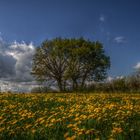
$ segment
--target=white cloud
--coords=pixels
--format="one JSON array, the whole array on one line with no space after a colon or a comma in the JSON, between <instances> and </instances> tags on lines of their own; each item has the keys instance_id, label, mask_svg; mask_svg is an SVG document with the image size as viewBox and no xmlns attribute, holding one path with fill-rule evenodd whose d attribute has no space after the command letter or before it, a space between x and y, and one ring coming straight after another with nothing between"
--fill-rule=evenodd
<instances>
[{"instance_id":1,"label":"white cloud","mask_svg":"<svg viewBox=\"0 0 140 140\"><path fill-rule=\"evenodd\" d=\"M122 74L121 76L117 76L116 79L123 79L124 77Z\"/></svg>"},{"instance_id":2,"label":"white cloud","mask_svg":"<svg viewBox=\"0 0 140 140\"><path fill-rule=\"evenodd\" d=\"M19 43L15 41L14 43L7 43L2 40L0 40L0 86L2 91L7 90L11 90L15 91L16 88L21 87L21 91L22 90L30 89L33 80L35 79L30 75L32 64L32 58L35 52L35 47L32 43L28 44L27 44L24 42ZM28 84L25 84L26 83Z\"/></svg>"},{"instance_id":3,"label":"white cloud","mask_svg":"<svg viewBox=\"0 0 140 140\"><path fill-rule=\"evenodd\" d=\"M115 37L113 41L116 43L121 44L126 43L126 38L122 36L119 36Z\"/></svg>"},{"instance_id":4,"label":"white cloud","mask_svg":"<svg viewBox=\"0 0 140 140\"><path fill-rule=\"evenodd\" d=\"M105 21L105 17L102 15L100 15L99 20L100 22L104 22Z\"/></svg>"},{"instance_id":5,"label":"white cloud","mask_svg":"<svg viewBox=\"0 0 140 140\"><path fill-rule=\"evenodd\" d=\"M19 92L30 92L32 89L33 88L40 86L39 85L36 81L26 82L14 82L8 81L0 80L0 85L1 85L0 89L1 91L5 91L6 93L6 91Z\"/></svg>"},{"instance_id":6,"label":"white cloud","mask_svg":"<svg viewBox=\"0 0 140 140\"><path fill-rule=\"evenodd\" d=\"M23 42L21 43L14 42L14 43L9 46L10 50L7 51L7 54L11 55L16 61L15 67L16 73L16 79L20 80L21 81L27 81L32 80L32 76L30 75L32 60L33 54L34 56L35 48L31 42L29 45L28 45Z\"/></svg>"},{"instance_id":7,"label":"white cloud","mask_svg":"<svg viewBox=\"0 0 140 140\"><path fill-rule=\"evenodd\" d=\"M121 79L125 78L122 74L121 76L111 77L113 76L108 76L106 80L108 82L112 82L112 81L117 79Z\"/></svg>"},{"instance_id":8,"label":"white cloud","mask_svg":"<svg viewBox=\"0 0 140 140\"><path fill-rule=\"evenodd\" d=\"M110 76L108 76L106 80L108 82L112 82L110 81L114 80L114 78Z\"/></svg>"},{"instance_id":9,"label":"white cloud","mask_svg":"<svg viewBox=\"0 0 140 140\"><path fill-rule=\"evenodd\" d=\"M140 70L140 62L138 62L134 67L135 69Z\"/></svg>"}]
</instances>

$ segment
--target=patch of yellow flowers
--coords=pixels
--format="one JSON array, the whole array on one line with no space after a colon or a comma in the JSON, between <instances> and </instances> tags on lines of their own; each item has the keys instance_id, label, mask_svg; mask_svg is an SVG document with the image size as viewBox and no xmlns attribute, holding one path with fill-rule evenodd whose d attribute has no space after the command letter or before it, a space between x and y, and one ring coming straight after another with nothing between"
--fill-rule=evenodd
<instances>
[{"instance_id":1,"label":"patch of yellow flowers","mask_svg":"<svg viewBox=\"0 0 140 140\"><path fill-rule=\"evenodd\" d=\"M136 94L96 94L64 93L52 94L0 94L0 139L20 138L31 139L57 139L76 140L107 139L135 139L140 138L140 95Z\"/></svg>"}]
</instances>

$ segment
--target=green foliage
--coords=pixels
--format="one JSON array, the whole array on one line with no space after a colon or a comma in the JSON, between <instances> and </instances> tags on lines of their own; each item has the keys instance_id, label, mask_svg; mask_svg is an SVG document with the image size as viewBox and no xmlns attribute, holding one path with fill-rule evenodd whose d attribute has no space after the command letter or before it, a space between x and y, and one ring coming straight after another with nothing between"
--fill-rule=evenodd
<instances>
[{"instance_id":1,"label":"green foliage","mask_svg":"<svg viewBox=\"0 0 140 140\"><path fill-rule=\"evenodd\" d=\"M140 92L140 77L139 72L137 72L133 74L129 76L128 76L127 80L127 84L129 88L130 91L133 92Z\"/></svg>"},{"instance_id":2,"label":"green foliage","mask_svg":"<svg viewBox=\"0 0 140 140\"><path fill-rule=\"evenodd\" d=\"M106 57L102 44L99 42L92 42L88 40L86 40L82 38L77 39L73 38L74 39L68 39L56 38L56 39L44 41L40 47L36 49L36 54L34 55L33 62L32 74L36 77L37 80L43 81L47 81L51 80L58 83L57 84L58 86L60 91L64 91L71 87L73 91L74 90L85 87L85 83L90 80L98 81L103 80L106 76L106 72L107 70L110 66L110 59L107 55Z\"/></svg>"},{"instance_id":3,"label":"green foliage","mask_svg":"<svg viewBox=\"0 0 140 140\"><path fill-rule=\"evenodd\" d=\"M139 77L138 73L134 73L134 74L121 78L117 78L112 80L113 81L104 82L100 83L99 81L99 83L95 83L88 86L84 89L85 91L90 92L113 92L111 93L118 92L135 93L140 93L140 75Z\"/></svg>"}]
</instances>

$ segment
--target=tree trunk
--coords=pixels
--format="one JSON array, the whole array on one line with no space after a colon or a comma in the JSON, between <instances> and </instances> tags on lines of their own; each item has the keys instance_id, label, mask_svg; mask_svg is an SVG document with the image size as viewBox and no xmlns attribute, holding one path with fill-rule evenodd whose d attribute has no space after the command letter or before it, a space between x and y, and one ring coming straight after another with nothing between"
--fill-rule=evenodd
<instances>
[{"instance_id":1,"label":"tree trunk","mask_svg":"<svg viewBox=\"0 0 140 140\"><path fill-rule=\"evenodd\" d=\"M87 70L82 78L81 87L82 88L84 88L86 79L87 78L88 70Z\"/></svg>"},{"instance_id":2,"label":"tree trunk","mask_svg":"<svg viewBox=\"0 0 140 140\"><path fill-rule=\"evenodd\" d=\"M78 89L78 85L77 80L73 80L73 90L77 90Z\"/></svg>"},{"instance_id":3,"label":"tree trunk","mask_svg":"<svg viewBox=\"0 0 140 140\"><path fill-rule=\"evenodd\" d=\"M63 81L59 80L56 82L58 83L59 91L62 92L63 90L62 82Z\"/></svg>"},{"instance_id":4,"label":"tree trunk","mask_svg":"<svg viewBox=\"0 0 140 140\"><path fill-rule=\"evenodd\" d=\"M66 91L66 80L64 81L63 90Z\"/></svg>"}]
</instances>

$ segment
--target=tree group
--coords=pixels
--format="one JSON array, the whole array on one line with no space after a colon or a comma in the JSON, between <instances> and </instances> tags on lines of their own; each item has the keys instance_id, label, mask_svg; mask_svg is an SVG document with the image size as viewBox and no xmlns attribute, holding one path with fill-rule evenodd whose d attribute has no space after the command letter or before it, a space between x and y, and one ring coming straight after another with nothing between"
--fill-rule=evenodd
<instances>
[{"instance_id":1,"label":"tree group","mask_svg":"<svg viewBox=\"0 0 140 140\"><path fill-rule=\"evenodd\" d=\"M56 83L60 91L65 91L70 89L72 90L76 90L80 88L84 88L88 81L99 81L105 79L107 74L107 70L110 66L110 59L107 55L106 57L102 44L99 42L92 42L88 40L86 40L82 38L74 39L76 38L70 39L54 38L56 39L51 40L47 40L43 42L41 46L37 48L33 60L32 74L36 77L37 80Z\"/></svg>"}]
</instances>

